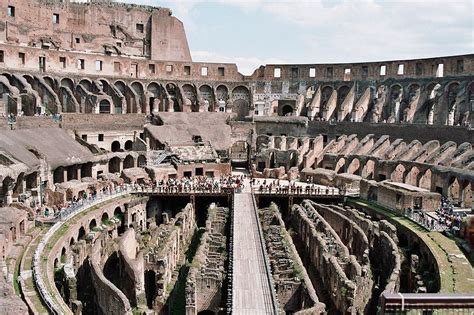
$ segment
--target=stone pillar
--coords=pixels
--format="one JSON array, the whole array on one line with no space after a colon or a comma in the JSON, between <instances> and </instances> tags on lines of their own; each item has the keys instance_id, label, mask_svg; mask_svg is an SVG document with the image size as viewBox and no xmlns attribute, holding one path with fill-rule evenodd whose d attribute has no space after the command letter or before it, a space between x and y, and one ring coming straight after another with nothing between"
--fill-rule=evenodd
<instances>
[{"instance_id":1,"label":"stone pillar","mask_svg":"<svg viewBox=\"0 0 474 315\"><path fill-rule=\"evenodd\" d=\"M68 175L67 168L66 166L63 170L63 182L67 182L68 180Z\"/></svg>"},{"instance_id":2,"label":"stone pillar","mask_svg":"<svg viewBox=\"0 0 474 315\"><path fill-rule=\"evenodd\" d=\"M74 166L76 167L77 177L76 175L77 179L77 180L81 180L81 167L79 166Z\"/></svg>"}]
</instances>

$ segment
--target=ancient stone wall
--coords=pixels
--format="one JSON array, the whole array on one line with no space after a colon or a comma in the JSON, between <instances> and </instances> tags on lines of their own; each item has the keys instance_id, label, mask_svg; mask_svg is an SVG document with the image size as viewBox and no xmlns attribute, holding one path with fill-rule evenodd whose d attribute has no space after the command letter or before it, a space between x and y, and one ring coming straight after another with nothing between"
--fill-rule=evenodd
<instances>
[{"instance_id":1,"label":"ancient stone wall","mask_svg":"<svg viewBox=\"0 0 474 315\"><path fill-rule=\"evenodd\" d=\"M223 301L224 295L224 281L226 277L225 262L227 258L226 243L226 224L229 213L228 209L211 204L208 210L208 215L206 223L206 230L201 237L201 243L192 262L189 272L186 284L186 315L194 315L206 310L218 313Z\"/></svg>"},{"instance_id":2,"label":"ancient stone wall","mask_svg":"<svg viewBox=\"0 0 474 315\"><path fill-rule=\"evenodd\" d=\"M263 232L268 252L277 295L281 310L298 314L307 314L305 313L319 314L325 312L325 305L319 302L316 292L302 263L290 237L286 230L285 225L276 205L272 204L269 208L259 210L259 215L263 228Z\"/></svg>"},{"instance_id":3,"label":"ancient stone wall","mask_svg":"<svg viewBox=\"0 0 474 315\"><path fill-rule=\"evenodd\" d=\"M151 298L151 306L157 313L164 309L168 298L175 283L177 275L176 270L183 262L184 254L195 231L195 226L194 207L189 203L185 208L174 217L170 219L171 213L164 213L164 222L158 227L150 228L150 237L146 239L144 245L146 249L144 254L145 260L145 272L152 272L156 286L155 292L147 293Z\"/></svg>"},{"instance_id":4,"label":"ancient stone wall","mask_svg":"<svg viewBox=\"0 0 474 315\"><path fill-rule=\"evenodd\" d=\"M91 273L96 294L96 298L97 304L103 314L109 314L107 313L116 314L132 314L132 311L130 303L126 295L121 291L110 281L105 277L102 271L102 267L100 263L101 259L101 254L102 244L100 241L95 243L93 247L90 260L91 266Z\"/></svg>"}]
</instances>

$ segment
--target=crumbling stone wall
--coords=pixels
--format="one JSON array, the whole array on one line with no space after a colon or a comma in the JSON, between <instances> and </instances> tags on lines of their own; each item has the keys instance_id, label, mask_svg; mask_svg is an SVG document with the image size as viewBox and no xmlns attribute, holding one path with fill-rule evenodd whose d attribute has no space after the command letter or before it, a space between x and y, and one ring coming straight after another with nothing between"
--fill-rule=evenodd
<instances>
[{"instance_id":1,"label":"crumbling stone wall","mask_svg":"<svg viewBox=\"0 0 474 315\"><path fill-rule=\"evenodd\" d=\"M150 227L150 237L143 240L145 263L144 271L153 271L156 284L156 292L146 293L152 295L152 307L154 311L159 313L163 311L170 293L175 283L177 275L176 271L183 262L184 254L188 247L195 230L195 212L192 204L188 204L185 208L174 217L170 219L171 213L163 213L163 223L158 227Z\"/></svg>"},{"instance_id":2,"label":"crumbling stone wall","mask_svg":"<svg viewBox=\"0 0 474 315\"><path fill-rule=\"evenodd\" d=\"M227 258L226 243L226 227L229 210L228 208L218 207L213 203L209 208L205 231L201 238L201 243L192 262L186 285L186 315L195 315L200 312L206 310L218 313L221 306L224 290L223 286L226 275L225 262Z\"/></svg>"},{"instance_id":3,"label":"crumbling stone wall","mask_svg":"<svg viewBox=\"0 0 474 315\"><path fill-rule=\"evenodd\" d=\"M282 218L276 205L272 204L269 208L259 210L259 215L263 228L264 236L268 252L278 300L282 311L298 314L318 314L325 313L325 305L319 302L317 294L301 261L291 238L287 232Z\"/></svg>"},{"instance_id":4,"label":"crumbling stone wall","mask_svg":"<svg viewBox=\"0 0 474 315\"><path fill-rule=\"evenodd\" d=\"M102 259L101 258L102 242L96 242L92 248L90 263L91 263L91 273L96 294L97 305L104 314L132 314L131 304L125 294L121 291L110 281L105 277L102 271L102 267L100 263Z\"/></svg>"}]
</instances>

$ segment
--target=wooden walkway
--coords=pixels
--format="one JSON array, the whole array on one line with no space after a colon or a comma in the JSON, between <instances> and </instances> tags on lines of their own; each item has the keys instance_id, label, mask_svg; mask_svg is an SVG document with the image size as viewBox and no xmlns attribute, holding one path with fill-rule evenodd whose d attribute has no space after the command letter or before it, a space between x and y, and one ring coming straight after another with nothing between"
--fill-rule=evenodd
<instances>
[{"instance_id":1,"label":"wooden walkway","mask_svg":"<svg viewBox=\"0 0 474 315\"><path fill-rule=\"evenodd\" d=\"M238 193L234 195L234 215L233 228L234 232L233 253L233 264L232 303L232 314L239 315L277 314L272 299L271 275L267 271L264 258L264 254L265 248L260 239L257 214L250 191L242 193Z\"/></svg>"}]
</instances>

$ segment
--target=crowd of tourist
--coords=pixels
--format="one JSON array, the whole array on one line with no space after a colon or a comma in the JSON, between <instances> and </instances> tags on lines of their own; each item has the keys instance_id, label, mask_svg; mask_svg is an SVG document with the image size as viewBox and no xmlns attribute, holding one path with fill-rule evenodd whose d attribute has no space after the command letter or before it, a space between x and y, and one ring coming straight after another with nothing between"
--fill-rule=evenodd
<instances>
[{"instance_id":1,"label":"crowd of tourist","mask_svg":"<svg viewBox=\"0 0 474 315\"><path fill-rule=\"evenodd\" d=\"M416 222L430 230L441 231L450 231L456 234L460 229L462 220L465 214L461 213L456 213L454 210L454 206L450 200L442 195L441 204L439 208L435 211L435 215L427 213L422 210L415 209L409 208L405 210L404 214L411 219Z\"/></svg>"},{"instance_id":2,"label":"crowd of tourist","mask_svg":"<svg viewBox=\"0 0 474 315\"><path fill-rule=\"evenodd\" d=\"M332 187L323 187L313 184L298 185L295 181L290 181L286 183L281 182L279 179L265 179L262 181L253 178L251 182L251 186L253 190L259 193L282 194L295 194L318 195L332 195L342 193L342 190Z\"/></svg>"},{"instance_id":3,"label":"crowd of tourist","mask_svg":"<svg viewBox=\"0 0 474 315\"><path fill-rule=\"evenodd\" d=\"M169 193L178 192L210 192L208 193L221 192L227 190L232 190L241 191L244 187L244 180L247 175L236 175L232 176L226 176L217 178L198 176L189 178L189 177L178 179L171 178L166 181L163 180L156 182L156 186L150 187L158 192L171 192Z\"/></svg>"}]
</instances>

